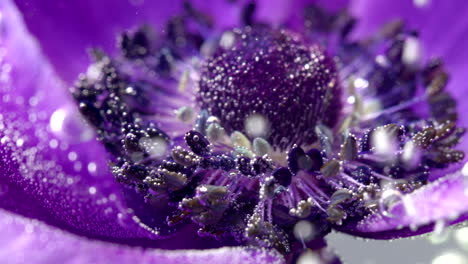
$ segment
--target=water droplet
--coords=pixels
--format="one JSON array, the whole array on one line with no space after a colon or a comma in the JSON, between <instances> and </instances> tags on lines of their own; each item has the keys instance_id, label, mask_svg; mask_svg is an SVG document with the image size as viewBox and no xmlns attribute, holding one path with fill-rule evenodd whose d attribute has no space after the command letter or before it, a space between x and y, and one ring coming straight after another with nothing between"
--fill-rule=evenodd
<instances>
[{"instance_id":1,"label":"water droplet","mask_svg":"<svg viewBox=\"0 0 468 264\"><path fill-rule=\"evenodd\" d=\"M74 161L76 160L78 156L77 153L72 151L73 152L69 152L68 154L68 158L70 161Z\"/></svg>"},{"instance_id":2,"label":"water droplet","mask_svg":"<svg viewBox=\"0 0 468 264\"><path fill-rule=\"evenodd\" d=\"M88 141L94 138L94 131L86 123L80 115L76 109L69 107L65 108L61 108L57 110L51 115L49 123L50 128L52 132L59 136L63 138L70 139L70 142L73 142L77 140L84 142Z\"/></svg>"},{"instance_id":3,"label":"water droplet","mask_svg":"<svg viewBox=\"0 0 468 264\"><path fill-rule=\"evenodd\" d=\"M165 156L168 149L167 143L165 139L161 137L156 137L150 138L144 137L139 140L139 145L148 153L153 157L156 158L160 158Z\"/></svg>"},{"instance_id":4,"label":"water droplet","mask_svg":"<svg viewBox=\"0 0 468 264\"><path fill-rule=\"evenodd\" d=\"M92 195L96 194L97 190L96 188L92 186L93 187L88 188L90 189L88 190L91 195Z\"/></svg>"},{"instance_id":5,"label":"water droplet","mask_svg":"<svg viewBox=\"0 0 468 264\"><path fill-rule=\"evenodd\" d=\"M89 163L88 163L87 167L88 171L92 174L96 173L97 168L97 164L95 162L91 162Z\"/></svg>"},{"instance_id":6,"label":"water droplet","mask_svg":"<svg viewBox=\"0 0 468 264\"><path fill-rule=\"evenodd\" d=\"M387 217L394 217L396 216L392 214L392 210L395 206L403 201L402 195L399 191L391 189L388 189L383 192L379 201L379 207L382 214Z\"/></svg>"}]
</instances>

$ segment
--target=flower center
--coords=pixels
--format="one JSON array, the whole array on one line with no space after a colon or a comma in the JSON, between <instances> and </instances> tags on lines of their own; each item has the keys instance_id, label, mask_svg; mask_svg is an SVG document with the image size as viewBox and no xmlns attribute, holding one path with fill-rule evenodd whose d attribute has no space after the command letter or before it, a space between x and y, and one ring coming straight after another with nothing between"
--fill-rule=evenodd
<instances>
[{"instance_id":1,"label":"flower center","mask_svg":"<svg viewBox=\"0 0 468 264\"><path fill-rule=\"evenodd\" d=\"M340 91L337 74L333 60L322 48L289 31L259 27L253 28L247 27L244 29L226 33L221 37L221 46L202 66L197 99L202 108L220 119L221 124L228 132L241 131L253 138L260 137L267 139L274 147L285 149L295 144L304 145L313 143L316 139L314 129L317 124L324 124L331 127L335 124L340 110Z\"/></svg>"}]
</instances>

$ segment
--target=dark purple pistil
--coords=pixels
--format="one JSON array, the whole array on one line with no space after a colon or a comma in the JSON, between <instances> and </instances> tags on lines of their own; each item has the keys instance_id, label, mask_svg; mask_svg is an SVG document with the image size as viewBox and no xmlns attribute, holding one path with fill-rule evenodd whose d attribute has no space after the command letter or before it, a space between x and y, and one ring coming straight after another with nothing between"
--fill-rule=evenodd
<instances>
[{"instance_id":1,"label":"dark purple pistil","mask_svg":"<svg viewBox=\"0 0 468 264\"><path fill-rule=\"evenodd\" d=\"M220 119L222 125L228 132L241 131L252 137L246 127L246 122L251 115L258 115L263 117L268 125L264 135L274 147L284 149L295 144L301 145L313 143L316 139L314 128L317 124L322 123L331 127L335 124L340 108L340 89L337 78L337 74L333 60L318 45L308 42L292 32L260 27L247 27L242 30L236 30L224 36L229 40L226 45L220 47L213 56L207 59L202 68L197 99L202 108Z\"/></svg>"}]
</instances>

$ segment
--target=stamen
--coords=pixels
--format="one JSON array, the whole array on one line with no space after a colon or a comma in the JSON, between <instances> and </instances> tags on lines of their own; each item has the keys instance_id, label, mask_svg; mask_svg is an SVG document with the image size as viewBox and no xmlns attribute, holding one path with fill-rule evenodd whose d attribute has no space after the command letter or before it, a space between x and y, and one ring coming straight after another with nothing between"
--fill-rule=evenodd
<instances>
[{"instance_id":1,"label":"stamen","mask_svg":"<svg viewBox=\"0 0 468 264\"><path fill-rule=\"evenodd\" d=\"M304 23L308 31L300 34L273 28L254 21L255 2L250 3L243 8L241 20L247 27L227 31L219 36L211 36L211 19L185 1L183 14L170 20L163 35L156 38L147 27L125 32L118 41L122 55L114 59L97 50L93 51L95 62L76 84L73 94L83 115L95 128L99 139L111 155L111 167L116 180L142 194L149 205L167 208L168 212L158 232L172 233L179 226L191 221L200 226L198 234L218 237L231 237L239 243L274 248L286 254L302 243L331 231L331 226L360 221L367 215L379 211L389 217L402 196L426 184L432 172L463 160L464 152L455 149L466 129L456 127L456 100L444 89L450 79L440 60L434 60L423 67L419 66L420 50L417 34L406 31L401 20L390 23L370 39L354 42L346 38L356 21L348 13L332 14L316 6L307 7ZM314 236L300 228L305 236L294 237L293 230L308 222L314 229ZM56 112L50 122L60 126L61 112ZM429 105L429 112L415 111L415 106ZM422 85L425 89L421 96L417 89Z\"/></svg>"}]
</instances>

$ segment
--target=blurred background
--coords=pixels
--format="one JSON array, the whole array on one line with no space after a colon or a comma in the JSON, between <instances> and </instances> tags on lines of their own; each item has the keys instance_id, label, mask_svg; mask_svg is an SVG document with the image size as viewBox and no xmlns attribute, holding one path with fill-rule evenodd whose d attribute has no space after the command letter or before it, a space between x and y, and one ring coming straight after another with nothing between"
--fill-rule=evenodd
<instances>
[{"instance_id":1,"label":"blurred background","mask_svg":"<svg viewBox=\"0 0 468 264\"><path fill-rule=\"evenodd\" d=\"M339 233L333 233L328 236L328 242L331 248L333 248L337 254L341 256L344 264L468 264L468 227L453 228L446 229L439 232L417 237L400 239L391 241L369 240L360 239Z\"/></svg>"}]
</instances>

